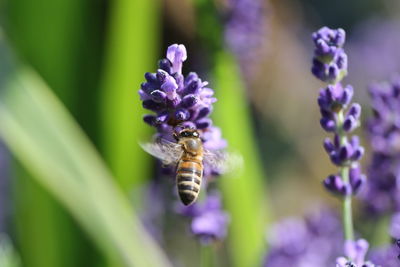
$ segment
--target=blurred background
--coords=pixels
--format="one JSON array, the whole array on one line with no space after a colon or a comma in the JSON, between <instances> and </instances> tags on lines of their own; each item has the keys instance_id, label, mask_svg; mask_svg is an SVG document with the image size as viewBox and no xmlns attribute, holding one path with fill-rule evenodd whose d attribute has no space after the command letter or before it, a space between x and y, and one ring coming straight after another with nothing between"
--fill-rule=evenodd
<instances>
[{"instance_id":1,"label":"blurred background","mask_svg":"<svg viewBox=\"0 0 400 267\"><path fill-rule=\"evenodd\" d=\"M335 170L321 146L325 134L319 125L319 112L316 102L318 90L322 85L310 73L313 48L310 33L324 26L345 28L347 35L346 51L349 56L349 74L345 82L354 85L357 101L364 105L363 120L369 116L367 87L370 82L390 79L400 68L400 2L395 0L320 1L316 0L235 0L174 0L154 1L126 0L105 1L55 0L1 0L0 5L0 94L0 130L3 141L0 145L0 230L3 242L1 255L7 255L10 259L6 266L50 267L77 266L160 266L156 262L146 263L147 248L158 251L162 263L165 256L175 266L199 266L199 246L188 231L188 222L172 212L172 197L157 197L148 193L156 175L156 161L138 147L138 141L149 140L155 131L142 122L143 111L137 92L144 79L144 73L156 71L157 61L165 56L166 48L173 43L183 43L188 50L188 59L184 65L184 75L193 70L215 90L218 100L214 107L214 124L220 126L231 147L242 153L252 170L245 169L239 178L219 178L215 186L221 188L225 207L231 214L231 226L227 241L219 244L219 266L247 266L260 260L265 250L265 239L269 224L287 216L297 216L324 203L336 206L339 202L324 191L320 181ZM245 2L242 11L251 12L252 16L241 15L234 7L241 1ZM172 187L173 183L161 182L165 188ZM144 230L141 221L152 229ZM364 135L362 127L358 134Z\"/></svg>"}]
</instances>

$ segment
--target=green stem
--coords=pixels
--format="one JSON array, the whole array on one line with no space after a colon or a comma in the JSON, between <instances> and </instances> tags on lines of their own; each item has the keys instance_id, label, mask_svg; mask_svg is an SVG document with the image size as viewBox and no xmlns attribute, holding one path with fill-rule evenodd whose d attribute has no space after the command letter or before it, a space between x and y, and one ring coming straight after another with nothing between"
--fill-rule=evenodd
<instances>
[{"instance_id":1,"label":"green stem","mask_svg":"<svg viewBox=\"0 0 400 267\"><path fill-rule=\"evenodd\" d=\"M214 267L219 265L216 262L216 252L215 247L212 246L212 244L210 245L199 245L201 246L200 251L200 258L201 256L200 263L200 267Z\"/></svg>"},{"instance_id":2,"label":"green stem","mask_svg":"<svg viewBox=\"0 0 400 267\"><path fill-rule=\"evenodd\" d=\"M349 195L344 197L343 202L343 218L344 236L345 240L354 240L353 220L352 219L352 197L353 196ZM344 183L348 183L349 181L349 167L342 167L341 170L341 175L344 182Z\"/></svg>"},{"instance_id":3,"label":"green stem","mask_svg":"<svg viewBox=\"0 0 400 267\"><path fill-rule=\"evenodd\" d=\"M221 52L216 56L215 82L216 96L220 100L216 106L214 117L215 124L220 126L228 143L230 148L242 155L244 162L242 171L231 174L231 178L225 178L219 180L224 199L224 204L231 217L228 246L232 262L232 266L238 267L245 266L256 266L258 261L265 251L265 245L263 237L260 233L265 231L269 213L269 207L266 199L265 178L262 168L262 164L257 156L258 153L250 118L249 108L245 99L245 93L244 89L235 60L229 53ZM240 130L237 129L240 124Z\"/></svg>"},{"instance_id":4,"label":"green stem","mask_svg":"<svg viewBox=\"0 0 400 267\"><path fill-rule=\"evenodd\" d=\"M342 217L344 232L344 236L345 240L354 240L354 231L352 215L352 195L346 195L343 200L343 212ZM338 121L340 126L338 133L340 140L340 145L345 145L347 142L347 136L346 136L342 126L344 121L344 113L342 109L338 114ZM340 172L342 179L345 184L349 183L349 166L344 166L340 168Z\"/></svg>"}]
</instances>

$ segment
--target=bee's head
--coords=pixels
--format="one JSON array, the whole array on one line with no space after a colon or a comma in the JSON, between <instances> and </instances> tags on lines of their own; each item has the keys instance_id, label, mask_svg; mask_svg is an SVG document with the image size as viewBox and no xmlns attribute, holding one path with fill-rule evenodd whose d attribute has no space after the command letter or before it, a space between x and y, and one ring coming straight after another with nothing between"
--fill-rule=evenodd
<instances>
[{"instance_id":1,"label":"bee's head","mask_svg":"<svg viewBox=\"0 0 400 267\"><path fill-rule=\"evenodd\" d=\"M187 128L182 130L177 133L174 133L174 137L177 141L178 140L182 138L199 138L200 135L196 129Z\"/></svg>"}]
</instances>

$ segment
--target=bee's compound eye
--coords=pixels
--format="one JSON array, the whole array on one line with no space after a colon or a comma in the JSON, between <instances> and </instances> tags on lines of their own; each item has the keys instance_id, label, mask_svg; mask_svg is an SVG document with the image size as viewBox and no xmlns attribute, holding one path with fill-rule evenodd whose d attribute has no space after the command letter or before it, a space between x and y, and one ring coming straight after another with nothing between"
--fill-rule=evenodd
<instances>
[{"instance_id":1,"label":"bee's compound eye","mask_svg":"<svg viewBox=\"0 0 400 267\"><path fill-rule=\"evenodd\" d=\"M199 133L196 131L194 131L192 135L194 136L192 137L199 137Z\"/></svg>"},{"instance_id":2,"label":"bee's compound eye","mask_svg":"<svg viewBox=\"0 0 400 267\"><path fill-rule=\"evenodd\" d=\"M186 130L184 132L183 130L180 134L180 137L189 137L193 134L192 133Z\"/></svg>"}]
</instances>

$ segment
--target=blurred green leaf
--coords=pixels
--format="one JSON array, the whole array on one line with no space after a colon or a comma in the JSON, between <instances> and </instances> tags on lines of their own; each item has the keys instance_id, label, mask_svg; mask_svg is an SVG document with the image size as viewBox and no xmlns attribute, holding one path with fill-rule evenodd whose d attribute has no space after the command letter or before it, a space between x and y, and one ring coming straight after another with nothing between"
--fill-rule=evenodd
<instances>
[{"instance_id":1,"label":"blurred green leaf","mask_svg":"<svg viewBox=\"0 0 400 267\"><path fill-rule=\"evenodd\" d=\"M129 266L170 266L166 257L147 233L135 215L128 201L113 181L111 176L93 147L66 110L41 79L32 71L25 69L21 69L10 76L0 95L0 135L13 153L27 168L42 185L46 188L65 206L96 242L103 251L107 253L113 251Z\"/></svg>"},{"instance_id":2,"label":"blurred green leaf","mask_svg":"<svg viewBox=\"0 0 400 267\"><path fill-rule=\"evenodd\" d=\"M93 141L99 131L94 127L96 123L96 89L98 81L101 44L100 39L102 29L103 9L101 1L93 0L86 1L76 0L39 0L35 1L25 0L4 0L4 11L0 16L15 53L36 70L84 128ZM75 223L69 214L44 188L31 178L29 173L19 164L14 163L12 184L13 192L13 229L17 240L16 245L21 255L22 262L32 267L63 267L93 265L104 260Z\"/></svg>"},{"instance_id":3,"label":"blurred green leaf","mask_svg":"<svg viewBox=\"0 0 400 267\"><path fill-rule=\"evenodd\" d=\"M21 256L22 262L28 266L41 267L50 267L55 266L62 267L66 267L88 261L83 258L78 257L81 251L87 254L87 250L83 249L84 245L78 242L85 238L85 235L78 239L77 234L83 232L78 230L75 236L75 229L78 228L66 210L41 185L37 183L21 164L15 161L12 164L12 177L11 182L13 194L12 203L14 211L12 219L13 224L12 227L16 234L16 244Z\"/></svg>"},{"instance_id":4,"label":"blurred green leaf","mask_svg":"<svg viewBox=\"0 0 400 267\"><path fill-rule=\"evenodd\" d=\"M7 236L3 235L5 234L0 234L0 266L3 267L19 267L21 266L20 261L20 259L18 255L15 251Z\"/></svg>"},{"instance_id":5,"label":"blurred green leaf","mask_svg":"<svg viewBox=\"0 0 400 267\"><path fill-rule=\"evenodd\" d=\"M258 266L261 261L262 253L265 253L264 236L269 208L266 204L266 187L264 182L265 178L263 174L252 130L251 117L249 110L244 88L236 63L232 56L225 52L221 52L217 55L216 62L215 78L216 82L214 86L218 100L215 106L214 118L215 124L221 127L224 136L228 141L229 147L237 151L243 156L244 162L244 168L241 173L233 178L227 177L220 180L226 206L232 217L232 221L229 234L232 262L234 266L246 267L249 266Z\"/></svg>"},{"instance_id":6,"label":"blurred green leaf","mask_svg":"<svg viewBox=\"0 0 400 267\"><path fill-rule=\"evenodd\" d=\"M138 142L147 139L150 133L150 127L143 123L142 117L144 113L138 93L141 84L144 80L144 73L156 69L159 26L159 3L155 0L145 1L117 0L111 2L111 16L109 24L108 41L106 48L106 58L103 72L101 113L102 131L102 145L106 159L119 182L125 190L129 190L134 185L148 179L151 175L151 157L138 146Z\"/></svg>"}]
</instances>

